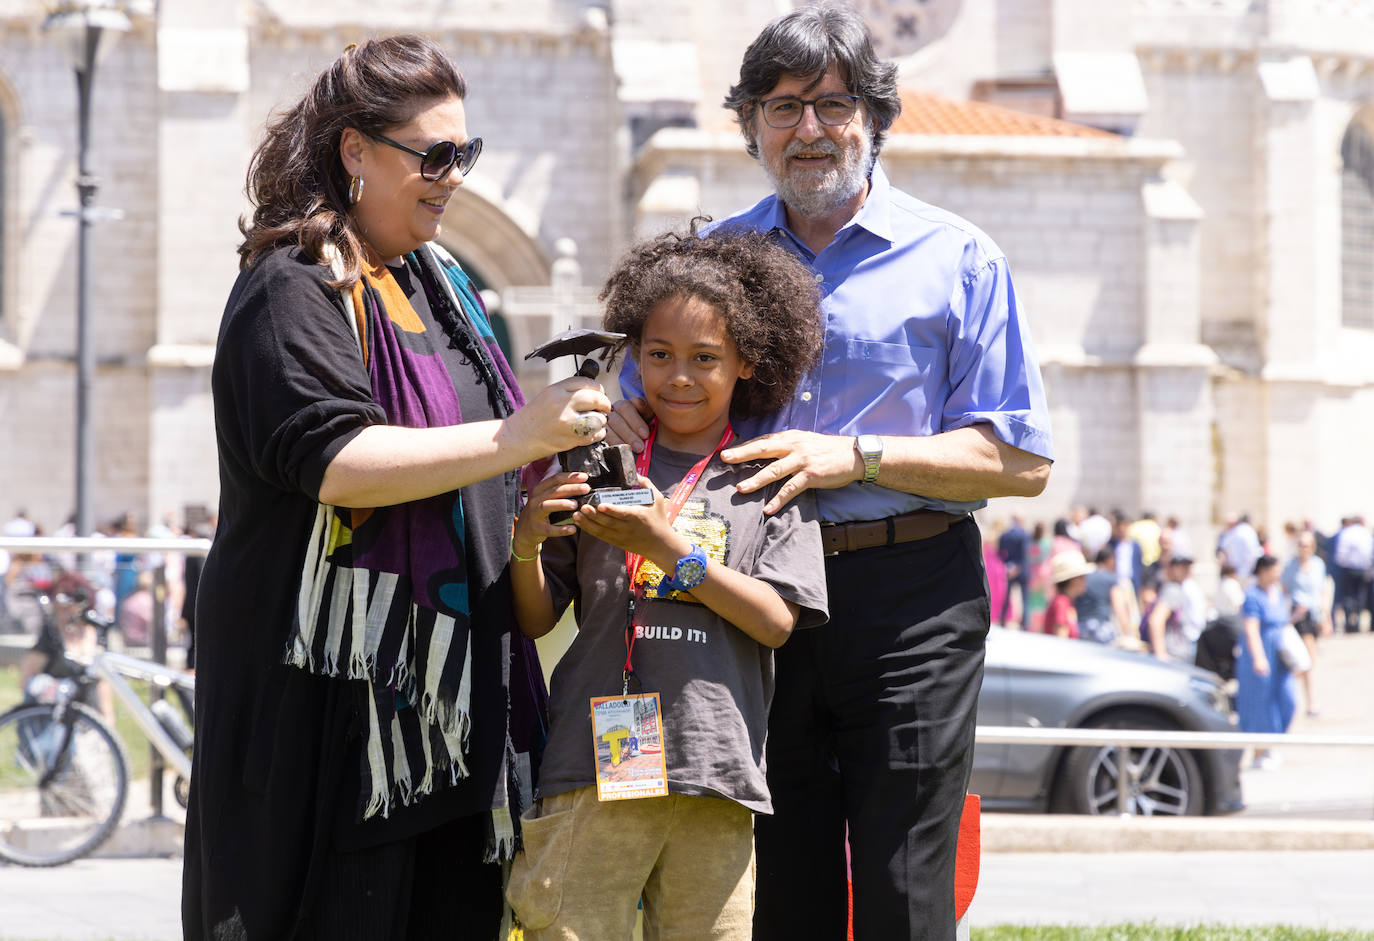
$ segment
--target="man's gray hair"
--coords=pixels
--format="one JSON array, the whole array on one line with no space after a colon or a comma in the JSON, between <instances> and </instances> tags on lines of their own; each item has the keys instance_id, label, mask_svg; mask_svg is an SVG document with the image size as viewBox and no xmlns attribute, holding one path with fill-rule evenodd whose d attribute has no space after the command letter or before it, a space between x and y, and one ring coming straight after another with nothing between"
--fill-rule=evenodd
<instances>
[{"instance_id":1,"label":"man's gray hair","mask_svg":"<svg viewBox=\"0 0 1374 941\"><path fill-rule=\"evenodd\" d=\"M735 111L750 156L760 156L754 129L754 118L759 101L775 87L784 76L814 77L806 91L818 85L828 68L835 66L851 93L859 96L872 127L872 156L877 157L888 130L902 109L896 83L897 67L876 57L868 30L860 14L847 5L824 3L794 11L770 22L747 49L741 66L739 82L729 90L723 106Z\"/></svg>"}]
</instances>

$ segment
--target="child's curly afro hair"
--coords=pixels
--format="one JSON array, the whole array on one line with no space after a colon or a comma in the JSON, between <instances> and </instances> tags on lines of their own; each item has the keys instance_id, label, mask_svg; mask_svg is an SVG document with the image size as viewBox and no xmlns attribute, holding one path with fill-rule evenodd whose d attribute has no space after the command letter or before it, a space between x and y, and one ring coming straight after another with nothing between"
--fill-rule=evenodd
<instances>
[{"instance_id":1,"label":"child's curly afro hair","mask_svg":"<svg viewBox=\"0 0 1374 941\"><path fill-rule=\"evenodd\" d=\"M599 296L607 304L603 322L605 330L625 333L637 348L647 316L663 300L696 297L720 312L741 359L754 367L752 377L740 380L733 393L731 410L737 417L756 417L776 412L789 400L805 373L818 362L824 339L819 292L812 273L799 259L773 241L769 235L750 231L720 229L703 238L697 231L709 218L697 217L686 234L670 233L633 245L610 276Z\"/></svg>"}]
</instances>

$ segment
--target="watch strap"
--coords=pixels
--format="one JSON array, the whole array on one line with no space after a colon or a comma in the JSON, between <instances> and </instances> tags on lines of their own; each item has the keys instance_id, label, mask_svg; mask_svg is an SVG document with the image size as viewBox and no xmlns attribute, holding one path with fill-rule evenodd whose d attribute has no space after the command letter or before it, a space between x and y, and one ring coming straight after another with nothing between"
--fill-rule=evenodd
<instances>
[{"instance_id":1,"label":"watch strap","mask_svg":"<svg viewBox=\"0 0 1374 941\"><path fill-rule=\"evenodd\" d=\"M671 591L686 592L694 588L704 580L707 561L706 553L700 546L693 544L689 552L678 560L671 575L666 573L660 585L660 591Z\"/></svg>"},{"instance_id":2,"label":"watch strap","mask_svg":"<svg viewBox=\"0 0 1374 941\"><path fill-rule=\"evenodd\" d=\"M882 452L881 444L877 449L864 449L863 444L863 438L872 436L855 436L855 447L861 458L864 468L862 483L875 483L879 475Z\"/></svg>"}]
</instances>

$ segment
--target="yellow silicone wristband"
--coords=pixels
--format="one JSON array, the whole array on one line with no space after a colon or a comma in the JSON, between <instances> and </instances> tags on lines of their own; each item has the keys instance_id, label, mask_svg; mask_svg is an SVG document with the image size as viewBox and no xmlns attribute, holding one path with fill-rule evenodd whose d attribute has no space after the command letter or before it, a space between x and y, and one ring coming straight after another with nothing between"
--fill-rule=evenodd
<instances>
[{"instance_id":1,"label":"yellow silicone wristband","mask_svg":"<svg viewBox=\"0 0 1374 941\"><path fill-rule=\"evenodd\" d=\"M526 563L534 561L538 558L542 550L542 542L536 549L534 555L527 557L519 556L514 550L513 542L510 554L513 560Z\"/></svg>"}]
</instances>

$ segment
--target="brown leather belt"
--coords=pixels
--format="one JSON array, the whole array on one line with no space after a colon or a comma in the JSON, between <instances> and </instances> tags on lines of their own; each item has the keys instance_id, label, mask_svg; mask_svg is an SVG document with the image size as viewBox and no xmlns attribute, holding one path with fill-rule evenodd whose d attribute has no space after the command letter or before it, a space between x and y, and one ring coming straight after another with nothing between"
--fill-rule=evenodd
<instances>
[{"instance_id":1,"label":"brown leather belt","mask_svg":"<svg viewBox=\"0 0 1374 941\"><path fill-rule=\"evenodd\" d=\"M838 523L821 523L824 554L832 555L842 552L904 543L921 540L943 533L958 521L967 518L967 514L955 514L929 509L923 509L878 520Z\"/></svg>"}]
</instances>

